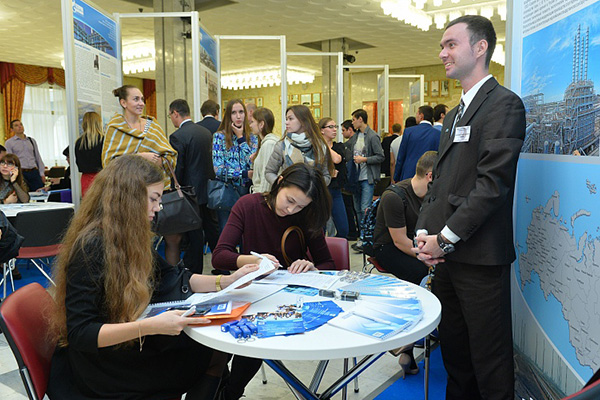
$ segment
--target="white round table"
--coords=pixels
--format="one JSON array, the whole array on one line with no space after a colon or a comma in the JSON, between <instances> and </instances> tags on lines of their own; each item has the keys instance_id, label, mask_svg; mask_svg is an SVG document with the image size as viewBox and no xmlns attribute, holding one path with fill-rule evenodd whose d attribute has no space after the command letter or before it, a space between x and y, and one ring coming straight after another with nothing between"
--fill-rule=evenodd
<instances>
[{"instance_id":1,"label":"white round table","mask_svg":"<svg viewBox=\"0 0 600 400\"><path fill-rule=\"evenodd\" d=\"M333 395L363 371L385 352L414 342L426 336L436 328L441 318L441 304L433 294L425 289L411 284L422 305L423 319L411 329L384 340L376 339L326 324L312 331L301 334L256 339L251 341L240 341L227 333L221 332L219 325L188 327L184 330L190 337L206 346L231 354L264 359L286 382L299 398L312 399L326 398L321 396ZM280 360L325 360L349 358L367 356L319 396L315 392L301 382L283 364ZM263 311L275 311L278 305L295 304L298 298L297 294L281 291L251 305L245 314L251 314ZM355 306L353 302L334 300L345 311L350 311ZM323 301L332 299L318 296L303 296L303 302Z\"/></svg>"}]
</instances>

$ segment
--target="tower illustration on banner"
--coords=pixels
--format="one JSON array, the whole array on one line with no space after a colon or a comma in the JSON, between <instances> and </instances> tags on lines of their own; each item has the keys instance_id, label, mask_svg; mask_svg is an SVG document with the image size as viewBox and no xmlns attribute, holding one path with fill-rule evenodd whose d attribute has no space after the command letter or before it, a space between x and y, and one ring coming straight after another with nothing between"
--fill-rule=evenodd
<instances>
[{"instance_id":1,"label":"tower illustration on banner","mask_svg":"<svg viewBox=\"0 0 600 400\"><path fill-rule=\"evenodd\" d=\"M565 90L563 99L555 102L544 102L544 93L534 93L523 98L527 112L527 135L521 151L531 153L575 154L582 155L599 155L598 138L595 132L595 118L600 109L600 100L594 89L594 82L588 78L588 61L590 28L583 35L579 24L573 44L572 81Z\"/></svg>"}]
</instances>

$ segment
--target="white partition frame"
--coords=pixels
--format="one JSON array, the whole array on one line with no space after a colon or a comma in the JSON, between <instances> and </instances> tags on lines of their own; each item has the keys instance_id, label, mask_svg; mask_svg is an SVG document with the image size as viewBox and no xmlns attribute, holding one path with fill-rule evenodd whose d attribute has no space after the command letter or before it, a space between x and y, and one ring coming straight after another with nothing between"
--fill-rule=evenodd
<instances>
[{"instance_id":1,"label":"white partition frame","mask_svg":"<svg viewBox=\"0 0 600 400\"><path fill-rule=\"evenodd\" d=\"M215 35L215 39L217 44L217 75L218 97L218 104L222 105L221 82L221 40L279 40L280 44L281 83L281 104L282 108L281 121L282 121L281 132L285 132L285 111L287 107L287 64L286 43L286 35L277 36L255 35ZM283 82L286 82L285 86Z\"/></svg>"},{"instance_id":2,"label":"white partition frame","mask_svg":"<svg viewBox=\"0 0 600 400\"><path fill-rule=\"evenodd\" d=\"M120 29L121 23L121 19L134 18L174 18L189 17L191 18L192 62L193 96L194 110L194 116L197 120L201 119L201 114L200 110L201 106L200 87L200 53L199 30L199 14L196 10L189 12L169 12L147 13L117 13L113 14ZM119 43L121 42L121 38L119 34Z\"/></svg>"},{"instance_id":3,"label":"white partition frame","mask_svg":"<svg viewBox=\"0 0 600 400\"><path fill-rule=\"evenodd\" d=\"M344 119L343 76L343 52L287 52L287 56L308 56L331 57L337 57L337 67L336 71L337 73L336 77L337 81L337 116L336 116L338 123L337 135L336 139L342 143L343 139L341 132L341 123Z\"/></svg>"},{"instance_id":4,"label":"white partition frame","mask_svg":"<svg viewBox=\"0 0 600 400\"><path fill-rule=\"evenodd\" d=\"M389 117L388 113L389 97L389 65L385 64L386 65L345 65L344 68L351 69L382 69L384 77L383 100L381 107L382 112L379 111L380 107L379 102L379 79L377 88L378 94L377 98L378 102L378 117L383 119L383 129L379 123L378 130L385 132L389 131Z\"/></svg>"},{"instance_id":5,"label":"white partition frame","mask_svg":"<svg viewBox=\"0 0 600 400\"><path fill-rule=\"evenodd\" d=\"M422 74L409 74L405 75L401 74L390 74L392 75L388 75L388 79L392 79L397 78L404 79L419 78L420 80L420 105L424 105L424 75Z\"/></svg>"}]
</instances>

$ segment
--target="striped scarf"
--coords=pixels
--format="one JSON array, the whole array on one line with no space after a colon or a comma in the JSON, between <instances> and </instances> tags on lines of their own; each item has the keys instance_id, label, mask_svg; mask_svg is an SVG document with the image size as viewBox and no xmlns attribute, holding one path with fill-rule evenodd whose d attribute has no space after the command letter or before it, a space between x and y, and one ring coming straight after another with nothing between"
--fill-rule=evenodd
<instances>
[{"instance_id":1,"label":"striped scarf","mask_svg":"<svg viewBox=\"0 0 600 400\"><path fill-rule=\"evenodd\" d=\"M131 128L121 114L116 114L105 127L105 137L102 152L102 163L103 167L111 160L125 154L134 154L144 152L151 152L159 154L163 157L163 164L165 158L175 169L177 153L171 146L166 135L160 126L153 117L147 116L143 116L147 121L145 128L143 132L138 129ZM165 185L165 189L170 188L170 175L167 169L163 168L163 172Z\"/></svg>"}]
</instances>

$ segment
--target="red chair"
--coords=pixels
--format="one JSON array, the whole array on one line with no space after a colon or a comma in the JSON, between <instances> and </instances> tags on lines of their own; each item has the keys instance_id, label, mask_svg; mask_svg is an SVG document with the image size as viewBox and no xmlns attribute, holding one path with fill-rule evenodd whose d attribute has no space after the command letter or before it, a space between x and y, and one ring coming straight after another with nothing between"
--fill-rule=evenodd
<instances>
[{"instance_id":1,"label":"red chair","mask_svg":"<svg viewBox=\"0 0 600 400\"><path fill-rule=\"evenodd\" d=\"M326 237L325 239L336 268L336 270L350 270L350 262L349 247L348 242L345 238L331 237Z\"/></svg>"},{"instance_id":2,"label":"red chair","mask_svg":"<svg viewBox=\"0 0 600 400\"><path fill-rule=\"evenodd\" d=\"M35 211L21 212L17 214L14 226L18 233L25 238L18 256L10 262L11 271L14 267L17 259L29 259L44 276L54 285L54 282L45 270L44 267L50 268L47 259L54 257L58 254L62 237L66 230L75 211L71 208L65 208L63 209L56 209Z\"/></svg>"},{"instance_id":3,"label":"red chair","mask_svg":"<svg viewBox=\"0 0 600 400\"><path fill-rule=\"evenodd\" d=\"M363 272L367 272L370 273L375 269L381 273L390 273L382 267L379 263L375 257L369 257L368 259L367 257L367 262L363 268ZM369 269L369 265L371 266Z\"/></svg>"},{"instance_id":4,"label":"red chair","mask_svg":"<svg viewBox=\"0 0 600 400\"><path fill-rule=\"evenodd\" d=\"M16 359L21 376L29 398L33 400L42 399L45 395L49 379L51 359L57 342L49 337L49 318L55 306L53 299L46 290L39 283L33 283L19 289L2 302L0 309L0 327Z\"/></svg>"},{"instance_id":5,"label":"red chair","mask_svg":"<svg viewBox=\"0 0 600 400\"><path fill-rule=\"evenodd\" d=\"M600 398L600 380L596 380L596 381L592 383L588 382L584 388L577 392L569 396L564 398L563 400L596 400Z\"/></svg>"}]
</instances>

